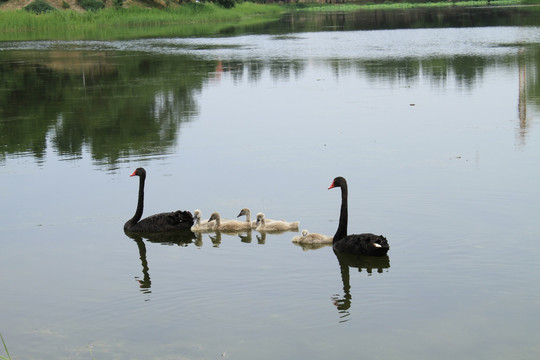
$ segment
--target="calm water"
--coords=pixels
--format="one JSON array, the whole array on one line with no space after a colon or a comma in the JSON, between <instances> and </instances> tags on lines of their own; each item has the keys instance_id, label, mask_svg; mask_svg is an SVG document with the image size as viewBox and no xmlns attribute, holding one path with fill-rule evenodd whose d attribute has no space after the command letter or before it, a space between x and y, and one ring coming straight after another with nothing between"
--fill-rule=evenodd
<instances>
[{"instance_id":1,"label":"calm water","mask_svg":"<svg viewBox=\"0 0 540 360\"><path fill-rule=\"evenodd\" d=\"M350 19L337 28L325 24L339 22L340 14L302 21L302 17L289 17L267 29L224 37L103 41L0 42L0 264L0 330L14 359L317 359L362 357L384 359L535 359L539 358L540 264L539 185L540 163L540 32L532 14L522 24L513 13L496 24L486 20L482 27L401 26L377 20L375 30L353 29ZM344 175L349 181L349 231L383 233L392 245L387 259L338 259L330 247L306 250L290 242L297 233L224 235L209 234L151 238L129 238L121 228L135 211L138 181L128 176L139 165L147 169L145 215L177 209L201 209L205 217L218 210L225 218L234 218L243 206L277 219L300 220L300 228L331 235L336 231L340 202L339 190L326 190L335 176Z\"/></svg>"}]
</instances>

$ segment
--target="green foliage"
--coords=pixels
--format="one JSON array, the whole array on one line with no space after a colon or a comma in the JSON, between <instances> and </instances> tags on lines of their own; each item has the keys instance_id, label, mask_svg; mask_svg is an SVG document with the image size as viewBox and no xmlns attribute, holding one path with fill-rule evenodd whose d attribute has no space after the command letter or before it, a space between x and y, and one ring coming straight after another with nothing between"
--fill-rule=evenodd
<instances>
[{"instance_id":1,"label":"green foliage","mask_svg":"<svg viewBox=\"0 0 540 360\"><path fill-rule=\"evenodd\" d=\"M68 3L64 0L62 0L62 8L65 9L69 9L70 7L69 3Z\"/></svg>"},{"instance_id":2,"label":"green foliage","mask_svg":"<svg viewBox=\"0 0 540 360\"><path fill-rule=\"evenodd\" d=\"M0 332L0 337L2 341L5 351L8 357L0 356L0 360L11 360L11 358L8 350L2 335Z\"/></svg>"},{"instance_id":3,"label":"green foliage","mask_svg":"<svg viewBox=\"0 0 540 360\"><path fill-rule=\"evenodd\" d=\"M116 8L121 8L123 6L124 0L112 0L113 6Z\"/></svg>"},{"instance_id":4,"label":"green foliage","mask_svg":"<svg viewBox=\"0 0 540 360\"><path fill-rule=\"evenodd\" d=\"M105 5L104 1L100 0L77 0L77 4L79 5L86 10L91 11L96 11L104 8L106 6Z\"/></svg>"},{"instance_id":5,"label":"green foliage","mask_svg":"<svg viewBox=\"0 0 540 360\"><path fill-rule=\"evenodd\" d=\"M233 8L235 5L235 0L217 0L217 3L221 6L227 9Z\"/></svg>"},{"instance_id":6,"label":"green foliage","mask_svg":"<svg viewBox=\"0 0 540 360\"><path fill-rule=\"evenodd\" d=\"M26 11L35 13L36 14L46 13L47 12L53 11L57 10L45 1L43 0L35 0L24 8Z\"/></svg>"}]
</instances>

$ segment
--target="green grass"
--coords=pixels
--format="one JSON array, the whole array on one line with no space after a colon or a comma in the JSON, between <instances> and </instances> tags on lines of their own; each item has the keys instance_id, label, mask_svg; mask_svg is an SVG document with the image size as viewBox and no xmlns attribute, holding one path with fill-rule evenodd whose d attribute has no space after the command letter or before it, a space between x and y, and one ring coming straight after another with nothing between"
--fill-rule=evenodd
<instances>
[{"instance_id":1,"label":"green grass","mask_svg":"<svg viewBox=\"0 0 540 360\"><path fill-rule=\"evenodd\" d=\"M75 29L88 31L104 28L168 25L172 25L234 21L256 16L275 14L280 14L284 10L278 6L259 5L251 3L238 4L234 9L226 9L211 3L193 3L169 9L161 10L157 9L133 7L116 9L109 8L96 11L78 12L70 10L56 11L37 15L23 10L9 11L0 11L0 32L68 30Z\"/></svg>"},{"instance_id":2,"label":"green grass","mask_svg":"<svg viewBox=\"0 0 540 360\"><path fill-rule=\"evenodd\" d=\"M395 2L397 3L389 2L374 4L330 4L328 5L312 4L298 6L292 5L289 7L299 11L328 12L337 12L364 10L404 9L425 8L447 7L456 6L466 7L479 6L485 6L488 4L487 0L482 0L478 1L458 1L454 2L448 1L417 3ZM497 6L520 5L523 0L494 0L489 2L491 6ZM539 1L537 0L524 0L527 1Z\"/></svg>"}]
</instances>

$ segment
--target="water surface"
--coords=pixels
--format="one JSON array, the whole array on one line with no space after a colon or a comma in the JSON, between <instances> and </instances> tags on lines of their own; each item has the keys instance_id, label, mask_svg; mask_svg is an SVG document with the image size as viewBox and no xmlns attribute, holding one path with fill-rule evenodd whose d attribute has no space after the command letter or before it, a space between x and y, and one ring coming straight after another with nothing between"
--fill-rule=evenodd
<instances>
[{"instance_id":1,"label":"water surface","mask_svg":"<svg viewBox=\"0 0 540 360\"><path fill-rule=\"evenodd\" d=\"M47 357L76 359L221 358L250 359L356 357L415 359L422 358L537 359L539 326L534 316L540 309L538 282L538 184L540 93L538 82L540 31L535 25L485 27L288 32L188 39L172 38L120 41L13 42L0 44L0 200L3 205L0 233L1 330L12 356L31 359ZM145 214L178 209L214 211L233 219L244 206L273 218L299 220L301 228L330 235L336 231L340 202L339 190L326 190L335 176L344 175L349 181L349 231L383 233L392 245L387 259L337 258L330 247L303 249L290 243L295 231L282 234L191 234L146 238L125 236L121 226L135 212L137 180L128 176L139 165L148 171Z\"/></svg>"}]
</instances>

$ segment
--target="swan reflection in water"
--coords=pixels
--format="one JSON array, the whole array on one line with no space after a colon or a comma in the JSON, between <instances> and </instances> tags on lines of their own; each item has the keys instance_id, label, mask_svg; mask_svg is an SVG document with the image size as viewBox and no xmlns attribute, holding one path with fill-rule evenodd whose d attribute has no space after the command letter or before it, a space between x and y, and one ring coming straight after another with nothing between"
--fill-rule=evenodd
<instances>
[{"instance_id":1,"label":"swan reflection in water","mask_svg":"<svg viewBox=\"0 0 540 360\"><path fill-rule=\"evenodd\" d=\"M294 245L302 248L303 251L316 250L326 247L330 247L332 246L331 242L330 244L320 243L303 243L293 242Z\"/></svg>"},{"instance_id":2,"label":"swan reflection in water","mask_svg":"<svg viewBox=\"0 0 540 360\"><path fill-rule=\"evenodd\" d=\"M338 260L340 268L344 295L335 294L332 298L333 303L337 308L340 315L340 322L345 322L349 320L350 313L349 310L351 306L352 300L350 281L350 268L357 268L359 272L366 271L369 277L371 276L374 270L378 273L383 273L385 269L390 269L390 260L388 256L377 257L371 256L363 256L334 252Z\"/></svg>"},{"instance_id":3,"label":"swan reflection in water","mask_svg":"<svg viewBox=\"0 0 540 360\"><path fill-rule=\"evenodd\" d=\"M191 243L192 243L195 238L194 234L190 231L182 231L171 233L147 234L143 234L124 230L125 234L130 238L135 241L138 247L142 268L143 277L141 278L137 276L135 278L139 284L142 293L147 294L151 293L151 281L149 271L148 260L147 262L145 239L150 242L157 243L164 245L173 245L186 246Z\"/></svg>"},{"instance_id":4,"label":"swan reflection in water","mask_svg":"<svg viewBox=\"0 0 540 360\"><path fill-rule=\"evenodd\" d=\"M211 234L206 234L211 241L213 247L220 247L222 241L223 233L228 237L238 237L242 243L252 243L252 234L251 230L241 232L227 232L215 231ZM203 244L203 233L197 231L196 236L196 240L197 238L196 245L200 248Z\"/></svg>"},{"instance_id":5,"label":"swan reflection in water","mask_svg":"<svg viewBox=\"0 0 540 360\"><path fill-rule=\"evenodd\" d=\"M151 282L147 257L145 240L152 243L156 243L169 246L176 245L185 247L192 243L198 247L203 247L203 233L198 231L194 233L190 230L185 230L173 232L149 234L124 230L124 233L136 243L138 247L142 268L143 275L142 279L137 276L135 278L139 284L142 293L148 294L151 293ZM229 237L238 237L242 243L252 243L252 229L239 232L223 232ZM216 230L213 235L207 234L212 243L212 247L220 247L222 240L222 232ZM256 236L258 244L265 244L267 235L266 233L262 233Z\"/></svg>"}]
</instances>

